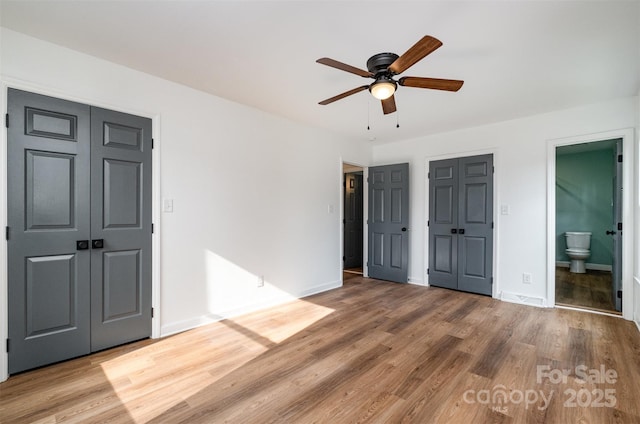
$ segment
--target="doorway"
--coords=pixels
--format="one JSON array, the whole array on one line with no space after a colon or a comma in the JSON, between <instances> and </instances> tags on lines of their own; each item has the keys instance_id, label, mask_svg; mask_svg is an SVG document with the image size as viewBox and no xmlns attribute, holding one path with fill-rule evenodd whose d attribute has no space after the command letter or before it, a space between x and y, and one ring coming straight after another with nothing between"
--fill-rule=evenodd
<instances>
[{"instance_id":1,"label":"doorway","mask_svg":"<svg viewBox=\"0 0 640 424\"><path fill-rule=\"evenodd\" d=\"M13 373L71 358L151 336L151 119L9 88L8 93L7 169L8 201L8 340L9 373Z\"/></svg>"},{"instance_id":2,"label":"doorway","mask_svg":"<svg viewBox=\"0 0 640 424\"><path fill-rule=\"evenodd\" d=\"M353 278L363 276L363 261L364 199L364 169L359 166L343 163L343 259L343 282Z\"/></svg>"},{"instance_id":3,"label":"doorway","mask_svg":"<svg viewBox=\"0 0 640 424\"><path fill-rule=\"evenodd\" d=\"M623 162L622 139L611 139L556 147L555 187L555 305L565 306L616 314L622 312L622 188L622 168Z\"/></svg>"},{"instance_id":4,"label":"doorway","mask_svg":"<svg viewBox=\"0 0 640 424\"><path fill-rule=\"evenodd\" d=\"M429 285L491 296L493 289L493 176L494 172L493 154L481 155L429 161L428 180L429 199L428 224L428 264Z\"/></svg>"}]
</instances>

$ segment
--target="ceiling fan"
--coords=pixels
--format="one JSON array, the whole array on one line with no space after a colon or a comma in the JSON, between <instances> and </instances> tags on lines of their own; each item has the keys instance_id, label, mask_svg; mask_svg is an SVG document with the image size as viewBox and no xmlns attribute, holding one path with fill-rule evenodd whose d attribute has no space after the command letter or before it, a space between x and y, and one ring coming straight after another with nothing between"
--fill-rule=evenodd
<instances>
[{"instance_id":1,"label":"ceiling fan","mask_svg":"<svg viewBox=\"0 0 640 424\"><path fill-rule=\"evenodd\" d=\"M396 112L396 107L394 95L398 85L402 86L450 91L458 91L465 81L458 80L442 79L406 76L395 81L394 76L400 74L419 61L440 47L443 43L435 38L427 35L422 38L401 56L393 53L378 53L367 60L367 71L343 63L329 58L320 58L315 62L368 78L374 78L374 82L370 84L361 86L319 102L320 105L326 105L364 90L368 89L374 97L381 101L384 114Z\"/></svg>"}]
</instances>

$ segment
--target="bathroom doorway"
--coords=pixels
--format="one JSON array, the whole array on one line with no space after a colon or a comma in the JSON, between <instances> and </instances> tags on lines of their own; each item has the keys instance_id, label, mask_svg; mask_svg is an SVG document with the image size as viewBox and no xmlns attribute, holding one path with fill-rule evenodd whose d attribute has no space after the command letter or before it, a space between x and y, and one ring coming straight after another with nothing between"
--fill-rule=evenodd
<instances>
[{"instance_id":1,"label":"bathroom doorway","mask_svg":"<svg viewBox=\"0 0 640 424\"><path fill-rule=\"evenodd\" d=\"M622 138L561 146L556 147L555 233L556 237L555 262L555 305L574 307L616 314L621 312L622 300L621 276L622 264Z\"/></svg>"}]
</instances>

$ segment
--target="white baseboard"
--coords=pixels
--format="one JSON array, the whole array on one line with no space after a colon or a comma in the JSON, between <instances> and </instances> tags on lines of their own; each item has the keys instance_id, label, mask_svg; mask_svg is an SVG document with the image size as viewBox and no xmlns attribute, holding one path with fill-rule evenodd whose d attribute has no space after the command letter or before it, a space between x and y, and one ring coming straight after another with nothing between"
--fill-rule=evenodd
<instances>
[{"instance_id":1,"label":"white baseboard","mask_svg":"<svg viewBox=\"0 0 640 424\"><path fill-rule=\"evenodd\" d=\"M427 286L427 285L422 279L422 278L413 277L409 276L408 279L408 283L411 284L422 286Z\"/></svg>"},{"instance_id":2,"label":"white baseboard","mask_svg":"<svg viewBox=\"0 0 640 424\"><path fill-rule=\"evenodd\" d=\"M336 281L316 286L303 290L295 294L289 294L268 299L260 302L248 304L214 314L208 314L180 321L167 324L161 327L161 337L164 337L185 331L222 320L231 318L282 304L319 293L337 288L342 286L342 280Z\"/></svg>"},{"instance_id":3,"label":"white baseboard","mask_svg":"<svg viewBox=\"0 0 640 424\"><path fill-rule=\"evenodd\" d=\"M500 300L508 302L538 307L549 307L548 304L547 299L539 297L507 292L502 291L499 296Z\"/></svg>"},{"instance_id":4,"label":"white baseboard","mask_svg":"<svg viewBox=\"0 0 640 424\"><path fill-rule=\"evenodd\" d=\"M612 272L612 266L610 265L603 264L585 263L585 268L587 269L601 271L607 271ZM559 267L569 268L570 266L570 262L568 261L556 261L556 266Z\"/></svg>"}]
</instances>

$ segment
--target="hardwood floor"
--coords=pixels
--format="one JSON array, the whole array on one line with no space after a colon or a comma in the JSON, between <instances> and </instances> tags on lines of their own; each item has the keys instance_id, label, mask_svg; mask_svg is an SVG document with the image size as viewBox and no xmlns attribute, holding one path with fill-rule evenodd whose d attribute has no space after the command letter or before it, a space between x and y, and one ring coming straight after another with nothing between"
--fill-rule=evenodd
<instances>
[{"instance_id":1,"label":"hardwood floor","mask_svg":"<svg viewBox=\"0 0 640 424\"><path fill-rule=\"evenodd\" d=\"M556 267L556 304L579 307L616 313L612 298L612 272L589 270L585 274L571 273L568 268L560 267Z\"/></svg>"},{"instance_id":2,"label":"hardwood floor","mask_svg":"<svg viewBox=\"0 0 640 424\"><path fill-rule=\"evenodd\" d=\"M618 318L560 309L543 309L502 302L487 297L440 289L390 283L356 277L346 282L344 287L266 310L213 324L156 341L143 341L14 376L0 385L0 421L8 423L107 423L220 423L313 423L400 423L639 423L640 415L640 334L633 323ZM609 373L609 381L588 379L581 367Z\"/></svg>"}]
</instances>

